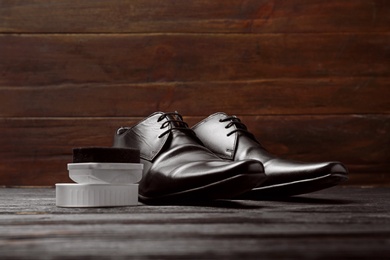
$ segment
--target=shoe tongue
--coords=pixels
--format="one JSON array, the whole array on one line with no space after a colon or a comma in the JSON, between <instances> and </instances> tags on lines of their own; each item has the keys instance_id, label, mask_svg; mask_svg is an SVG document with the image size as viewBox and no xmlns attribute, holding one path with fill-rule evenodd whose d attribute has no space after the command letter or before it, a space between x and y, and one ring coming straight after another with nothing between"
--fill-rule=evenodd
<instances>
[{"instance_id":1,"label":"shoe tongue","mask_svg":"<svg viewBox=\"0 0 390 260\"><path fill-rule=\"evenodd\" d=\"M171 149L173 147L180 146L184 144L194 144L199 145L200 141L196 138L197 137L190 132L193 130L190 130L186 131L182 129L185 128L190 129L186 123L183 120L180 115L170 114L166 116L165 120L171 120L170 125L171 128L179 128L178 131L173 131L171 132L173 137L170 142Z\"/></svg>"},{"instance_id":2,"label":"shoe tongue","mask_svg":"<svg viewBox=\"0 0 390 260\"><path fill-rule=\"evenodd\" d=\"M238 129L242 129L247 130L244 124L242 124L240 120L235 116L234 115L231 121L234 122L239 122L235 124L236 128Z\"/></svg>"},{"instance_id":3,"label":"shoe tongue","mask_svg":"<svg viewBox=\"0 0 390 260\"><path fill-rule=\"evenodd\" d=\"M186 125L182 119L179 115L171 114L166 116L166 120L172 120L171 122L171 126L174 127L186 127Z\"/></svg>"}]
</instances>

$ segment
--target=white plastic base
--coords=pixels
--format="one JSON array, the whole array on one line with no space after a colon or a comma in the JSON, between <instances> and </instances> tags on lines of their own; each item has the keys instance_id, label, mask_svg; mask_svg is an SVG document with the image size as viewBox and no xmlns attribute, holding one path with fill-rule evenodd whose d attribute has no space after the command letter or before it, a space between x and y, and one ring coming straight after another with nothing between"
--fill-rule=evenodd
<instances>
[{"instance_id":1,"label":"white plastic base","mask_svg":"<svg viewBox=\"0 0 390 260\"><path fill-rule=\"evenodd\" d=\"M137 163L96 163L94 162L90 163L68 163L69 177L77 183L86 184L127 184L136 183L140 181L142 177L143 164Z\"/></svg>"},{"instance_id":2,"label":"white plastic base","mask_svg":"<svg viewBox=\"0 0 390 260\"><path fill-rule=\"evenodd\" d=\"M56 185L56 206L61 207L102 207L125 206L133 206L138 204L138 184L115 185L111 184L83 184L61 183Z\"/></svg>"}]
</instances>

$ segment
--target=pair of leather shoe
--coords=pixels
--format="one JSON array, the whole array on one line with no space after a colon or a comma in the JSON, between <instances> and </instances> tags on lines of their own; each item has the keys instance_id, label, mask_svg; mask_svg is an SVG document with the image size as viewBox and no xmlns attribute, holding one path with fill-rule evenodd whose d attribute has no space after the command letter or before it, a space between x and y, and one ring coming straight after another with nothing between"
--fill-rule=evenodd
<instances>
[{"instance_id":1,"label":"pair of leather shoe","mask_svg":"<svg viewBox=\"0 0 390 260\"><path fill-rule=\"evenodd\" d=\"M260 199L271 196L291 196L310 192L333 186L347 179L347 170L340 162L306 163L280 159L267 152L236 116L229 116L223 113L215 113L197 124L191 128L184 122L182 116L176 112L170 113L156 112L132 127L122 127L117 130L114 140L114 147L128 147L140 149L141 161L144 165L143 177L139 184L139 195L140 201L150 204L163 203L173 203L191 200L205 200L237 198L242 199Z\"/></svg>"}]
</instances>

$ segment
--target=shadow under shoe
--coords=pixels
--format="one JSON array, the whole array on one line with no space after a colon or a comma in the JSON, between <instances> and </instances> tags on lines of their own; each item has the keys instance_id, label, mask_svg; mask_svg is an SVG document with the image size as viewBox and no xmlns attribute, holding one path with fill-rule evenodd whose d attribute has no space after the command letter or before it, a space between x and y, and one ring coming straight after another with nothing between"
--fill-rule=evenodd
<instances>
[{"instance_id":1,"label":"shadow under shoe","mask_svg":"<svg viewBox=\"0 0 390 260\"><path fill-rule=\"evenodd\" d=\"M141 162L144 166L143 177L139 184L139 200L147 204L175 204L186 201L225 199L235 197L249 191L265 180L264 170L262 164L255 160L227 161L220 158L204 147L178 113L168 113L156 112L132 127L121 127L114 136L114 147L132 147L140 150Z\"/></svg>"},{"instance_id":2,"label":"shadow under shoe","mask_svg":"<svg viewBox=\"0 0 390 260\"><path fill-rule=\"evenodd\" d=\"M263 164L267 179L249 192L246 193L239 197L241 199L261 199L265 197L280 197L296 195L312 192L334 186L348 179L346 167L339 162L330 162L310 163L281 159L269 153L256 139L248 130L246 126L236 117L219 112L212 115L197 124L192 128L204 145L221 158L232 161L251 160L257 160Z\"/></svg>"}]
</instances>

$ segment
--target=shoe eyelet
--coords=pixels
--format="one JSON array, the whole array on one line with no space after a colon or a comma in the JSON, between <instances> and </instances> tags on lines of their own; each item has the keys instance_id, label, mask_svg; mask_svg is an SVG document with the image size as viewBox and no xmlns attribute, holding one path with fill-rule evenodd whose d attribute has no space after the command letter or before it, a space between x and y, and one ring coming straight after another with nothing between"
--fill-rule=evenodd
<instances>
[{"instance_id":1,"label":"shoe eyelet","mask_svg":"<svg viewBox=\"0 0 390 260\"><path fill-rule=\"evenodd\" d=\"M168 127L170 123L171 122L167 121L163 123L160 128L161 129Z\"/></svg>"},{"instance_id":2,"label":"shoe eyelet","mask_svg":"<svg viewBox=\"0 0 390 260\"><path fill-rule=\"evenodd\" d=\"M234 125L232 122L230 122L224 127L227 129Z\"/></svg>"}]
</instances>

